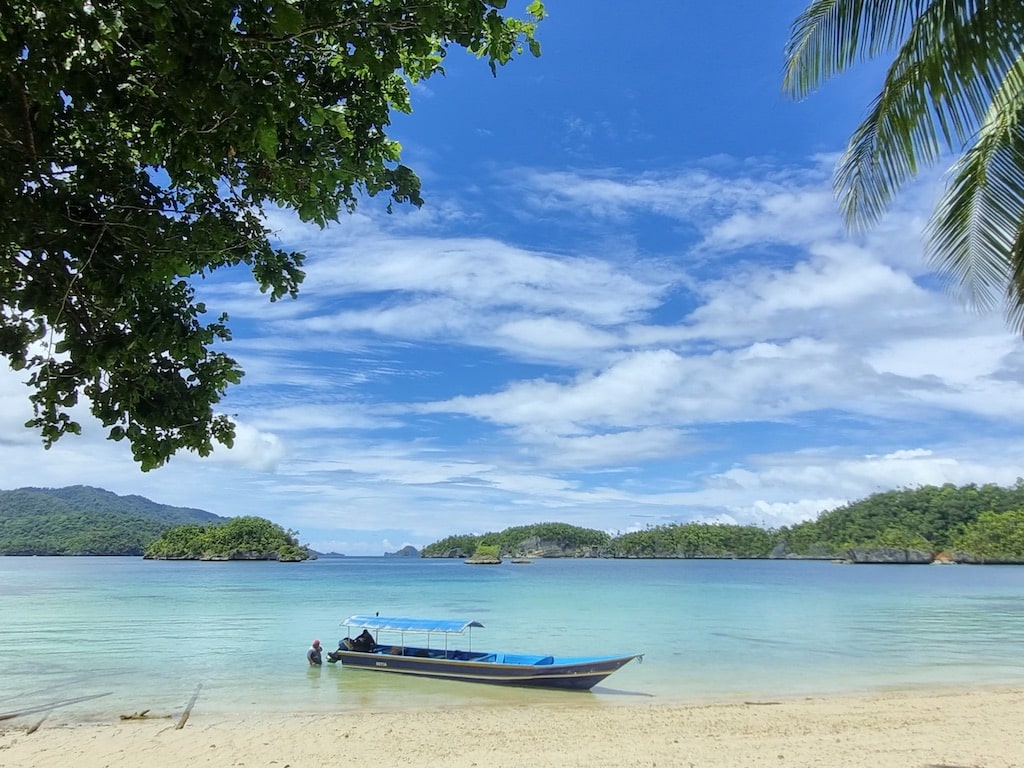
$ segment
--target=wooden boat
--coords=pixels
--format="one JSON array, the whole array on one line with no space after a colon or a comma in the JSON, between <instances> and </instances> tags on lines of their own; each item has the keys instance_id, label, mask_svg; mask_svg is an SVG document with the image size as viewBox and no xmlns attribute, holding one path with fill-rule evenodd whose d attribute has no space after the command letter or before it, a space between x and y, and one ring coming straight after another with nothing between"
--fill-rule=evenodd
<instances>
[{"instance_id":1,"label":"wooden boat","mask_svg":"<svg viewBox=\"0 0 1024 768\"><path fill-rule=\"evenodd\" d=\"M444 679L504 685L583 690L588 690L633 659L640 659L643 655L560 657L556 656L472 651L471 629L484 627L478 621L459 619L425 619L355 615L344 620L341 626L364 630L359 638L342 640L337 650L328 654L328 662L340 662L345 667ZM408 633L426 638L416 645L406 645L405 638ZM381 633L397 634L398 640L393 644L381 641ZM454 637L460 640L467 631L465 649L452 647Z\"/></svg>"}]
</instances>

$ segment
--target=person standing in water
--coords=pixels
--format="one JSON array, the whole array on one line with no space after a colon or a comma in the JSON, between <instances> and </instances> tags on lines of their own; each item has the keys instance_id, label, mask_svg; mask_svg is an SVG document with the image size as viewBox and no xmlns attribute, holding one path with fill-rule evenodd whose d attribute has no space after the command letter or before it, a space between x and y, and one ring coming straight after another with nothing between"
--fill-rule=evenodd
<instances>
[{"instance_id":1,"label":"person standing in water","mask_svg":"<svg viewBox=\"0 0 1024 768\"><path fill-rule=\"evenodd\" d=\"M322 665L322 652L319 639L314 639L311 646L307 652L307 660L310 666L318 666Z\"/></svg>"}]
</instances>

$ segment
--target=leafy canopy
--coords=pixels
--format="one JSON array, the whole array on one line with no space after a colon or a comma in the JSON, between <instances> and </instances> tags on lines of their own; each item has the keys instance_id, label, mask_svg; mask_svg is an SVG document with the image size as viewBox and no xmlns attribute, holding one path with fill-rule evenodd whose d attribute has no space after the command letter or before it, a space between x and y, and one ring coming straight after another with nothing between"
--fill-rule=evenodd
<instances>
[{"instance_id":1,"label":"leafy canopy","mask_svg":"<svg viewBox=\"0 0 1024 768\"><path fill-rule=\"evenodd\" d=\"M310 551L299 543L296 531L286 531L280 526L263 518L252 516L244 516L231 519L221 524L213 523L205 525L187 524L162 531L159 537L147 546L144 553L145 559L272 559L286 561L295 561L308 559Z\"/></svg>"},{"instance_id":2,"label":"leafy canopy","mask_svg":"<svg viewBox=\"0 0 1024 768\"><path fill-rule=\"evenodd\" d=\"M949 279L952 288L968 306L984 310L1003 304L1012 329L1024 332L1024 4L1017 0L814 0L793 23L786 53L785 90L797 98L806 96L833 75L845 71L860 60L893 54L882 88L852 138L836 169L835 188L848 222L855 227L871 224L883 213L901 186L947 153L958 155L947 187L927 226L926 259Z\"/></svg>"},{"instance_id":3,"label":"leafy canopy","mask_svg":"<svg viewBox=\"0 0 1024 768\"><path fill-rule=\"evenodd\" d=\"M263 218L265 205L280 206L322 226L354 208L360 196L386 194L391 202L421 204L419 179L400 160L400 145L386 135L392 111L410 112L409 84L442 72L445 53L454 45L486 59L492 71L526 49L540 55L534 32L545 11L540 1L531 2L522 19L501 14L506 0L211 0L200 3L145 0L7 0L0 16L0 351L14 369L27 371L35 417L25 425L39 430L47 448L65 434L81 432L70 412L82 396L114 440L127 439L143 471L160 466L182 447L207 456L215 441L231 446L235 428L213 408L243 373L236 362L216 347L231 338L226 314L207 319L207 307L196 299L192 281L226 267L245 265L271 301L296 294L303 276L302 254L273 248Z\"/></svg>"}]
</instances>

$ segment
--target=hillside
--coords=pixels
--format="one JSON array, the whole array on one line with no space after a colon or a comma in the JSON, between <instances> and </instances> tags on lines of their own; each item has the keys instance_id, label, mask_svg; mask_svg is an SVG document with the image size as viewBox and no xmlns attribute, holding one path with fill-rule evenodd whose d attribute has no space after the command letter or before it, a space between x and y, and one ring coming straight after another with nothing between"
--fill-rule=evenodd
<instances>
[{"instance_id":1,"label":"hillside","mask_svg":"<svg viewBox=\"0 0 1024 768\"><path fill-rule=\"evenodd\" d=\"M756 526L696 522L655 526L614 536L557 522L510 528L500 532L454 535L423 547L422 557L466 558L481 545L497 546L501 556L641 558L788 558L844 559L854 562L899 563L931 563L934 559L970 563L1024 563L1024 480L1011 487L966 485L926 486L875 493L869 497L820 514L816 519L772 530Z\"/></svg>"},{"instance_id":2,"label":"hillside","mask_svg":"<svg viewBox=\"0 0 1024 768\"><path fill-rule=\"evenodd\" d=\"M142 555L147 546L159 537L163 531L179 525L221 523L229 519L198 509L175 507L157 503L137 495L120 496L104 489L87 486L72 486L63 488L23 488L0 492L0 555Z\"/></svg>"}]
</instances>

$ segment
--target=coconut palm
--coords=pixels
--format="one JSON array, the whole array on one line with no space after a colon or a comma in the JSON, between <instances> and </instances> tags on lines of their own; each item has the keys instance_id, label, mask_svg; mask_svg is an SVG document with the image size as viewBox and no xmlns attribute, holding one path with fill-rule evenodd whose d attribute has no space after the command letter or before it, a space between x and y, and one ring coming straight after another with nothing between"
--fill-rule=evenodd
<instances>
[{"instance_id":1,"label":"coconut palm","mask_svg":"<svg viewBox=\"0 0 1024 768\"><path fill-rule=\"evenodd\" d=\"M1024 333L1024 2L1020 0L816 0L794 21L786 50L785 91L801 99L832 76L867 58L894 53L881 90L865 119L855 131L836 169L834 184L847 223L854 230L871 224L883 213L900 187L924 168L950 155L955 157L946 189L927 226L925 252L929 264L949 279L951 287L969 307L986 310L1005 302L1008 322L1015 331Z\"/></svg>"}]
</instances>

